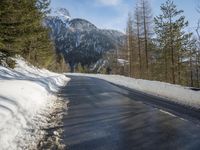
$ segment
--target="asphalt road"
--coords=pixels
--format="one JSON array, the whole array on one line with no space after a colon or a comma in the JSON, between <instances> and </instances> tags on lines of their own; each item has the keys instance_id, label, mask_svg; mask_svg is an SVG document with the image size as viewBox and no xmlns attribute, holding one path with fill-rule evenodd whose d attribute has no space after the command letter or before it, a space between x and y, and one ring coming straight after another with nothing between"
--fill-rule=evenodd
<instances>
[{"instance_id":1,"label":"asphalt road","mask_svg":"<svg viewBox=\"0 0 200 150\"><path fill-rule=\"evenodd\" d=\"M200 114L199 111L191 110L179 105L167 102L163 99L136 91L113 85L105 81L98 79L86 77L80 77L70 76L71 80L68 85L61 90L60 96L70 101L69 108L64 118L64 140L68 150L146 150L200 150L200 125L198 122Z\"/></svg>"}]
</instances>

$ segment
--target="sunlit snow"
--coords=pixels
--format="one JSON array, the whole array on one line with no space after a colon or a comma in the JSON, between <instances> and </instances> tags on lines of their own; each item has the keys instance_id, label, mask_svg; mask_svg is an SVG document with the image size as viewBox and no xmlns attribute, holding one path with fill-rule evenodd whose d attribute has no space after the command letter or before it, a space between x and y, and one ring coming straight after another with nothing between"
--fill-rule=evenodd
<instances>
[{"instance_id":1,"label":"sunlit snow","mask_svg":"<svg viewBox=\"0 0 200 150\"><path fill-rule=\"evenodd\" d=\"M24 149L26 145L33 145L37 138L37 130L45 121L42 117L44 113L47 113L49 109L53 109L54 101L57 99L54 92L57 92L60 86L66 84L69 79L63 75L50 72L46 70L27 65L27 63L21 59L17 59L17 65L15 69L10 69L0 66L0 149L3 150ZM42 120L44 122L39 122Z\"/></svg>"}]
</instances>

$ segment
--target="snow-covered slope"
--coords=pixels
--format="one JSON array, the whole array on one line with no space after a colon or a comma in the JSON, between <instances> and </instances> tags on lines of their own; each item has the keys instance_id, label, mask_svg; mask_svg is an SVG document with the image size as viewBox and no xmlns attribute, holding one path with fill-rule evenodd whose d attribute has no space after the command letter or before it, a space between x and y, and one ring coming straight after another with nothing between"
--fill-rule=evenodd
<instances>
[{"instance_id":1,"label":"snow-covered slope","mask_svg":"<svg viewBox=\"0 0 200 150\"><path fill-rule=\"evenodd\" d=\"M69 26L75 30L78 30L79 32L86 31L97 30L97 27L95 25L84 19L78 18L74 18L76 19L73 19L69 21Z\"/></svg>"},{"instance_id":2,"label":"snow-covered slope","mask_svg":"<svg viewBox=\"0 0 200 150\"><path fill-rule=\"evenodd\" d=\"M200 107L200 91L194 91L186 87L171 84L162 82L145 80L131 78L117 75L106 75L96 74L98 75L92 74L73 74L71 75L86 76L93 77L102 79L112 83L141 91L147 93L163 97L168 98L169 101L172 101L180 104L199 109Z\"/></svg>"},{"instance_id":3,"label":"snow-covered slope","mask_svg":"<svg viewBox=\"0 0 200 150\"><path fill-rule=\"evenodd\" d=\"M125 39L125 35L122 33L118 31L112 30L106 30L100 29L90 22L82 18L71 18L68 10L63 8L64 9L58 9L56 13L55 12L52 16L48 16L45 20L45 22L46 26L50 28L52 32L51 31L51 36L54 41L57 53L62 54L63 54L65 59L70 65L72 67L80 63L86 66L90 66L91 64L95 64L98 60L102 58L103 54L111 50L115 50L122 44L124 39Z\"/></svg>"},{"instance_id":4,"label":"snow-covered slope","mask_svg":"<svg viewBox=\"0 0 200 150\"><path fill-rule=\"evenodd\" d=\"M63 21L66 22L64 21L69 21L71 18L71 16L68 10L63 8L59 8L54 11L54 12L56 15L57 16Z\"/></svg>"},{"instance_id":5,"label":"snow-covered slope","mask_svg":"<svg viewBox=\"0 0 200 150\"><path fill-rule=\"evenodd\" d=\"M17 59L17 64L15 69L10 69L0 66L0 149L3 150L26 149L35 149L36 144L40 137L39 131L40 132L39 128L44 127L45 121L46 123L44 116L50 112L54 107L55 102L57 98L55 94L59 89L59 87L65 85L69 79L63 75L54 73L53 73L43 69L39 69L32 66L27 65L27 63L21 59ZM25 147L28 145L34 147Z\"/></svg>"}]
</instances>

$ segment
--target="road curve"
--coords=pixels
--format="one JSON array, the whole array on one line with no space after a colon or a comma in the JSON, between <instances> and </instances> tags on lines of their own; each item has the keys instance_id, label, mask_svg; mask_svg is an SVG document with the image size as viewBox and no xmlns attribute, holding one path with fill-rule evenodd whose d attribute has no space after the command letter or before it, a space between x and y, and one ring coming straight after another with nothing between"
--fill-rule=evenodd
<instances>
[{"instance_id":1,"label":"road curve","mask_svg":"<svg viewBox=\"0 0 200 150\"><path fill-rule=\"evenodd\" d=\"M78 76L70 76L71 80L66 87L62 89L59 95L65 99L70 101L67 113L64 117L64 131L63 135L65 144L67 145L67 149L72 150L148 150L200 150L200 128L199 124L189 120L181 119L187 117L187 114L181 117L181 111L185 112L181 106L176 107L180 107L180 111L179 115L174 115L165 111L164 105L155 104L153 101L159 101L160 98L141 93L133 90L131 91L125 88L116 86L100 79ZM200 112L194 112L195 116L200 116Z\"/></svg>"}]
</instances>

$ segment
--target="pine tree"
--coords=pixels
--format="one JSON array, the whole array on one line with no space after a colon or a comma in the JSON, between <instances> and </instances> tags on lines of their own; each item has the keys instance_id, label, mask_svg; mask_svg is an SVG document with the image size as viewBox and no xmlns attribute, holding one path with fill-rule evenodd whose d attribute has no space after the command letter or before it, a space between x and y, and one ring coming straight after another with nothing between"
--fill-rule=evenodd
<instances>
[{"instance_id":1,"label":"pine tree","mask_svg":"<svg viewBox=\"0 0 200 150\"><path fill-rule=\"evenodd\" d=\"M164 56L165 72L165 77L167 74L169 66L171 71L170 81L175 84L175 83L179 81L180 77L181 66L183 58L184 52L181 50L184 50L182 46L184 45L185 39L186 37L191 36L191 33L187 34L184 32L184 28L188 26L188 22L184 20L186 19L185 18L182 14L184 10L177 10L176 5L171 0L167 0L167 2L166 3L161 5L161 8L162 14L154 18L155 24L155 30L159 44L162 48L161 56ZM178 78L176 80L176 76L177 74Z\"/></svg>"},{"instance_id":2,"label":"pine tree","mask_svg":"<svg viewBox=\"0 0 200 150\"><path fill-rule=\"evenodd\" d=\"M33 0L33 2L27 3L27 6L25 10L27 13L26 18L25 16L26 22L26 23L29 22L29 26L23 30L28 35L24 41L24 48L22 51L23 56L27 59L33 64L38 66L47 67L48 67L48 63L50 59L51 61L53 56L54 57L53 45L51 41L50 40L48 29L45 28L42 23L43 23L43 18L46 14L44 13L47 8L47 3L43 3L45 4L43 6L42 0L38 1ZM40 2L40 4L38 7L38 2Z\"/></svg>"},{"instance_id":3,"label":"pine tree","mask_svg":"<svg viewBox=\"0 0 200 150\"><path fill-rule=\"evenodd\" d=\"M13 56L17 54L22 56L30 62L35 65L43 67L47 67L53 59L54 55L54 50L52 42L50 41L49 32L43 25L43 18L46 14L49 3L45 0L28 0L30 1L24 0L17 1L15 0L2 0L0 4L0 51L4 53L8 56Z\"/></svg>"},{"instance_id":4,"label":"pine tree","mask_svg":"<svg viewBox=\"0 0 200 150\"><path fill-rule=\"evenodd\" d=\"M23 31L22 32L23 21L22 17L23 11L22 5L24 4L24 1L20 1L8 0L2 0L0 4L0 51L4 53L8 56L12 56L15 54L21 53L20 52L20 50L22 41Z\"/></svg>"}]
</instances>

